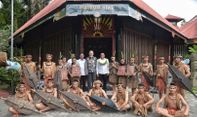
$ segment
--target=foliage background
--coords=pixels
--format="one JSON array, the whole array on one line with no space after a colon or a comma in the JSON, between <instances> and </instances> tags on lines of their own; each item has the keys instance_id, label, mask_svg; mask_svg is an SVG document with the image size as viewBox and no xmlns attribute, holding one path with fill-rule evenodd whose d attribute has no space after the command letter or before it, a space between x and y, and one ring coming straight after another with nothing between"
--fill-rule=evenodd
<instances>
[{"instance_id":1,"label":"foliage background","mask_svg":"<svg viewBox=\"0 0 197 117\"><path fill-rule=\"evenodd\" d=\"M52 0L14 0L14 31L15 31L21 26L29 19L32 17L44 7L49 4ZM11 28L11 0L0 0L1 4L2 4L0 8L0 51L5 51L9 53L9 49L8 44L9 46L9 42L8 38L10 37Z\"/></svg>"}]
</instances>

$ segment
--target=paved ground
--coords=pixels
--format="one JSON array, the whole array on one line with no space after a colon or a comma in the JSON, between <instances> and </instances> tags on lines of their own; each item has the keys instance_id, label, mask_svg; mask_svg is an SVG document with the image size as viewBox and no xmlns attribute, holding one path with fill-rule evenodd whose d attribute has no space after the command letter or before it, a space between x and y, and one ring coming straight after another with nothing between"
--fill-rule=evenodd
<instances>
[{"instance_id":1,"label":"paved ground","mask_svg":"<svg viewBox=\"0 0 197 117\"><path fill-rule=\"evenodd\" d=\"M76 116L85 117L136 117L131 113L133 112L121 113L106 113L98 112L97 114L84 112L76 113L72 113L56 112L48 112L43 115L39 115L29 116L27 117L78 117ZM190 116L188 117L196 117L197 115L197 100L193 95L189 94L187 94L186 97L188 104L189 102L190 108ZM0 117L11 117L11 114L7 111L8 109L7 105L5 105L5 104L1 99L0 104ZM154 113L154 110L152 114L151 112L149 115L149 117L157 117L158 115ZM154 96L156 101L155 102L159 101L158 100L158 96L156 95Z\"/></svg>"}]
</instances>

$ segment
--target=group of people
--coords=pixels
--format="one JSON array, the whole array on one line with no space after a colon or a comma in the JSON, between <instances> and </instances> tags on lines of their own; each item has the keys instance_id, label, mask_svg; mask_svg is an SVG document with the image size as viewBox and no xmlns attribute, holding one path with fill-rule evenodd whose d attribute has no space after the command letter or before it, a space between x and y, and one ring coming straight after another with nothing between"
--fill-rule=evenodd
<instances>
[{"instance_id":1,"label":"group of people","mask_svg":"<svg viewBox=\"0 0 197 117\"><path fill-rule=\"evenodd\" d=\"M156 105L156 112L164 116L173 117L179 115L186 117L189 113L189 108L187 103L184 98L184 91L179 82L174 79L167 88L168 69L168 65L165 64L165 57L159 57L155 72L153 69L153 65L149 62L149 56L143 56L143 62L138 65L135 62L135 57L131 57L128 63L126 65L125 59L121 58L120 62L117 62L115 56L112 56L110 61L106 58L104 53L100 53L100 58L98 59L94 56L94 52L90 50L87 59L82 52L78 60L73 56L67 61L66 57L62 57L59 61L57 66L52 60L53 55L49 54L46 55L46 60L41 67L39 65L39 71L43 72L44 86L43 91L63 100L68 108L69 106L68 101L62 97L64 96L58 96L58 90L69 92L71 92L78 95L84 99L89 107L93 110L99 110L103 107L97 105L90 100L89 96L94 96L94 95L106 98L110 98L109 97L106 92L108 89L108 84L112 85L112 95L111 99L115 104L118 110L123 111L133 108L135 114L146 117L148 116L148 111L151 111L154 102L154 98L152 96L149 91L151 84L151 79L154 75L156 79L156 87L159 92L160 101ZM32 73L37 71L36 63L32 62L32 55L26 55L25 61L22 65L22 82L19 86L16 96L25 100L32 102L33 100L30 93L31 89L28 85L28 79L23 72L23 69L26 68ZM182 56L176 56L174 62L174 66L183 73L185 77L189 78L191 74L188 66L181 62ZM51 108L41 102L35 105L35 107L42 112L49 110ZM17 117L18 115L17 111L12 107L8 109ZM160 106L163 101L165 106L164 108Z\"/></svg>"}]
</instances>

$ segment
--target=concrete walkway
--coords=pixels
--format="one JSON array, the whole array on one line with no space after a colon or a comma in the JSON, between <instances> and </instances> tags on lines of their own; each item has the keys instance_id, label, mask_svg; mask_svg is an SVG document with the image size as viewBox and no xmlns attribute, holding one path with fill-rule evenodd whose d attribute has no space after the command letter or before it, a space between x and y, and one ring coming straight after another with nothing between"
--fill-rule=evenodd
<instances>
[{"instance_id":1,"label":"concrete walkway","mask_svg":"<svg viewBox=\"0 0 197 117\"><path fill-rule=\"evenodd\" d=\"M85 112L75 113L69 113L54 111L56 112L52 111L54 112L48 112L43 115L37 115L27 116L30 117L79 117L77 116L84 117L137 117L131 113L133 112L128 111L130 112L124 113L108 113L98 112L97 114ZM188 117L196 117L197 115L197 99L192 95L188 93L186 95L186 99L189 104L190 108L190 116ZM1 100L0 101L0 117L11 117L11 114L6 110L8 110L8 106ZM153 110L153 112L149 114L149 117L156 117L158 116ZM156 103L158 100L158 95L154 95L155 101Z\"/></svg>"}]
</instances>

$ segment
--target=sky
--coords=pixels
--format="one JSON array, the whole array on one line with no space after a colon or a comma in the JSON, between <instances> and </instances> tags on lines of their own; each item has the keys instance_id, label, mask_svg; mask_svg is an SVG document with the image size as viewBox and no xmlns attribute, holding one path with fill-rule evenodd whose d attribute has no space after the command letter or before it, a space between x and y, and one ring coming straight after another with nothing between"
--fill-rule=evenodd
<instances>
[{"instance_id":1,"label":"sky","mask_svg":"<svg viewBox=\"0 0 197 117\"><path fill-rule=\"evenodd\" d=\"M173 15L178 16L185 19L187 21L188 21L196 15L197 15L197 0L142 0L156 11L162 16L164 17L168 15L169 14Z\"/></svg>"},{"instance_id":2,"label":"sky","mask_svg":"<svg viewBox=\"0 0 197 117\"><path fill-rule=\"evenodd\" d=\"M196 15L197 15L197 0L142 0L155 10L162 16L164 17L168 15L169 14L173 15L178 16L185 19L187 21L188 21ZM0 0L0 9L2 6L2 4Z\"/></svg>"}]
</instances>

